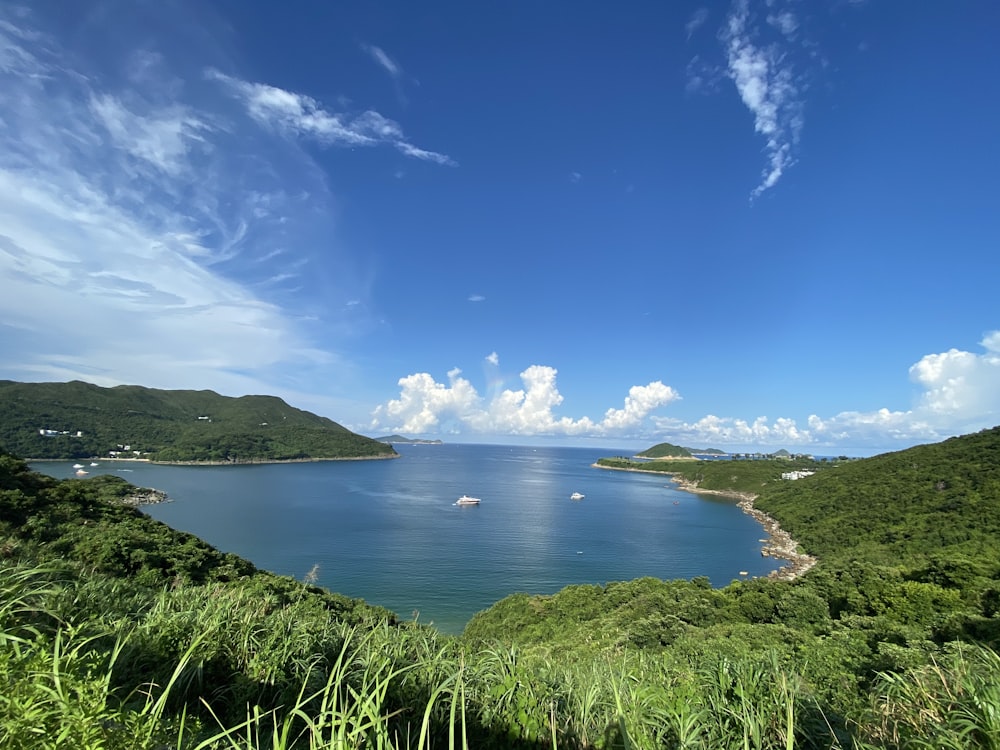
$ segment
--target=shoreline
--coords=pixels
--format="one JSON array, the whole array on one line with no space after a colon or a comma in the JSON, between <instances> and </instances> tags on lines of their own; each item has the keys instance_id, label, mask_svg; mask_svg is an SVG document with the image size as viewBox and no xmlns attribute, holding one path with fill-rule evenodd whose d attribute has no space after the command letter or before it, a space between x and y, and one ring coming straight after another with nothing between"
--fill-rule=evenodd
<instances>
[{"instance_id":1,"label":"shoreline","mask_svg":"<svg viewBox=\"0 0 1000 750\"><path fill-rule=\"evenodd\" d=\"M269 464L307 463L318 462L379 460L401 458L401 454L389 455L344 457L316 457L289 459L255 459L227 461L158 461L146 458L114 458L98 457L76 458L29 458L23 460L27 463L79 461L120 462L139 462L154 465L177 466L239 466Z\"/></svg>"},{"instance_id":2,"label":"shoreline","mask_svg":"<svg viewBox=\"0 0 1000 750\"><path fill-rule=\"evenodd\" d=\"M776 519L754 507L755 494L735 491L700 489L697 482L691 482L680 477L674 472L668 472L629 468L604 466L594 462L591 467L608 470L665 475L681 490L695 494L705 494L737 499L737 506L745 513L761 523L768 537L761 550L761 556L788 561L788 565L777 569L768 574L767 578L774 580L791 581L801 576L817 564L818 558L798 552L798 544L787 531L783 530Z\"/></svg>"}]
</instances>

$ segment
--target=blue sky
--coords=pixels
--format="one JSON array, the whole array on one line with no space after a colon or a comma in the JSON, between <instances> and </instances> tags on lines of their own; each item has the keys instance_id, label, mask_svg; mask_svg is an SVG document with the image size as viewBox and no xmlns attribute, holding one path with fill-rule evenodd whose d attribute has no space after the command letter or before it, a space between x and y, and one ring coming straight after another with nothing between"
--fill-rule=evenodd
<instances>
[{"instance_id":1,"label":"blue sky","mask_svg":"<svg viewBox=\"0 0 1000 750\"><path fill-rule=\"evenodd\" d=\"M996 4L774 0L719 2L552 3L260 2L242 1L73 2L0 3L0 377L275 394L367 435L401 432L456 441L642 445L665 441L691 446L867 455L1000 424L1000 210L997 187L1000 141Z\"/></svg>"}]
</instances>

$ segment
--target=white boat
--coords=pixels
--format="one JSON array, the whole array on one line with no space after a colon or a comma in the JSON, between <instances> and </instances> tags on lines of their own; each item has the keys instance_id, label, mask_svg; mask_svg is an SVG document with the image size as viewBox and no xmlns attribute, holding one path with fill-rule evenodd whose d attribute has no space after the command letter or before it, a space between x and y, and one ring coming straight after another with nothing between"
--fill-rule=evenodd
<instances>
[{"instance_id":1,"label":"white boat","mask_svg":"<svg viewBox=\"0 0 1000 750\"><path fill-rule=\"evenodd\" d=\"M90 465L91 467L95 467L99 466L99 464L95 462L91 462Z\"/></svg>"},{"instance_id":2,"label":"white boat","mask_svg":"<svg viewBox=\"0 0 1000 750\"><path fill-rule=\"evenodd\" d=\"M73 467L75 469L82 469L84 465L76 463L78 464L74 464Z\"/></svg>"},{"instance_id":3,"label":"white boat","mask_svg":"<svg viewBox=\"0 0 1000 750\"><path fill-rule=\"evenodd\" d=\"M575 492L570 495L570 499L573 500L580 500L584 499L585 495L581 493L577 492Z\"/></svg>"},{"instance_id":4,"label":"white boat","mask_svg":"<svg viewBox=\"0 0 1000 750\"><path fill-rule=\"evenodd\" d=\"M481 502L480 498L471 497L466 495L463 495L456 501L455 505L477 505Z\"/></svg>"},{"instance_id":5,"label":"white boat","mask_svg":"<svg viewBox=\"0 0 1000 750\"><path fill-rule=\"evenodd\" d=\"M88 474L90 472L88 472L82 468L80 468L75 472L77 476L84 476Z\"/></svg>"}]
</instances>

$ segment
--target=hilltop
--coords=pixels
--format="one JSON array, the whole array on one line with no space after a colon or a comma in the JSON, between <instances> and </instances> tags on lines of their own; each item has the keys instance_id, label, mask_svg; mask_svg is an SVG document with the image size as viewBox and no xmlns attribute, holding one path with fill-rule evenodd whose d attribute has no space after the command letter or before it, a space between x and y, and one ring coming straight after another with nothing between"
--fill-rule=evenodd
<instances>
[{"instance_id":1,"label":"hilltop","mask_svg":"<svg viewBox=\"0 0 1000 750\"><path fill-rule=\"evenodd\" d=\"M210 390L161 390L132 385L105 388L79 381L64 383L24 383L0 380L0 444L13 453L39 459L102 457L140 457L163 462L206 462L237 463L291 460L391 457L397 455L391 446L356 434L332 420L291 406L278 397L261 395L227 397Z\"/></svg>"},{"instance_id":2,"label":"hilltop","mask_svg":"<svg viewBox=\"0 0 1000 750\"><path fill-rule=\"evenodd\" d=\"M660 443L637 454L637 457L646 458L693 458L691 451L686 448L668 443Z\"/></svg>"}]
</instances>

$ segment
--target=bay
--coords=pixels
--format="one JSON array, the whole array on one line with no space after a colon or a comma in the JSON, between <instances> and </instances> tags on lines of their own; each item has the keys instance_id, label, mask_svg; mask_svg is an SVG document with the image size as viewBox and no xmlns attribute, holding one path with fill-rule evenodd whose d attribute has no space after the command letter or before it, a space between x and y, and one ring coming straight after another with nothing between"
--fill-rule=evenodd
<instances>
[{"instance_id":1,"label":"bay","mask_svg":"<svg viewBox=\"0 0 1000 750\"><path fill-rule=\"evenodd\" d=\"M396 445L400 459L235 466L169 466L135 462L100 462L90 473L114 473L133 483L166 491L174 502L144 507L144 512L180 530L193 533L219 549L245 557L261 568L300 579L317 565L320 586L391 609L404 618L433 624L444 632L458 633L474 613L513 593L550 594L570 584L598 584L647 576L667 579L706 576L716 587L746 574L765 576L781 562L761 556L762 525L742 512L732 500L677 491L666 476L593 469L596 458L630 453L619 449L446 444L442 445ZM72 462L37 462L32 468L60 478L73 476ZM453 503L464 493L483 499L477 506L457 506ZM584 500L570 500L573 492L584 493Z\"/></svg>"}]
</instances>

